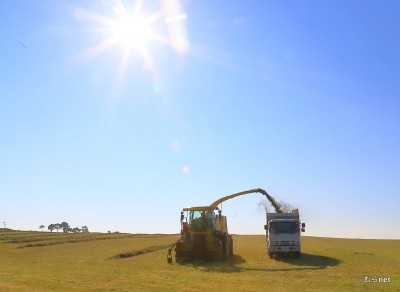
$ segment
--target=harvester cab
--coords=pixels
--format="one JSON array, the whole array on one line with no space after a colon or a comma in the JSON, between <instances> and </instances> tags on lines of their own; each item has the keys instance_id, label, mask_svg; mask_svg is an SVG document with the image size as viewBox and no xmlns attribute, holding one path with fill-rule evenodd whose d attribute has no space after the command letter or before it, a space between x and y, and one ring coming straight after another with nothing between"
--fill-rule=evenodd
<instances>
[{"instance_id":1,"label":"harvester cab","mask_svg":"<svg viewBox=\"0 0 400 292\"><path fill-rule=\"evenodd\" d=\"M189 210L185 208L187 213L185 218L185 222L181 222L182 224L182 230L188 231L189 227L191 231L198 232L205 231L208 229L213 229L215 225L214 210L210 209L209 210L201 208L202 209L190 208L189 209Z\"/></svg>"}]
</instances>

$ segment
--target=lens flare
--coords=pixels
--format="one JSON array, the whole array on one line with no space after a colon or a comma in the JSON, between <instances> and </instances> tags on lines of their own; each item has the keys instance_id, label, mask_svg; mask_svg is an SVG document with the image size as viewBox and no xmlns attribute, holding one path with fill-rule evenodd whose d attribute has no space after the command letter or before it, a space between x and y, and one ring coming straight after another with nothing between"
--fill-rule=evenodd
<instances>
[{"instance_id":1,"label":"lens flare","mask_svg":"<svg viewBox=\"0 0 400 292\"><path fill-rule=\"evenodd\" d=\"M158 74L155 59L150 50L150 42L158 42L169 46L177 52L182 54L187 52L189 45L186 32L186 22L187 16L182 10L179 0L160 0L160 5L159 10L147 15L144 11L145 2L142 0L131 1L121 0L115 0L110 8L114 13L113 17L108 17L83 8L76 8L73 13L73 16L76 21L88 21L99 24L97 31L105 33L107 37L94 46L87 49L74 59L79 60L93 57L114 47L121 47L121 59L118 69L116 84L120 87L123 83L130 63L130 59L139 56L143 61L143 69L150 70L152 74L158 78ZM158 92L158 86L153 87L154 92Z\"/></svg>"},{"instance_id":2,"label":"lens flare","mask_svg":"<svg viewBox=\"0 0 400 292\"><path fill-rule=\"evenodd\" d=\"M155 93L159 93L159 86L156 84L154 84L153 87L153 92Z\"/></svg>"}]
</instances>

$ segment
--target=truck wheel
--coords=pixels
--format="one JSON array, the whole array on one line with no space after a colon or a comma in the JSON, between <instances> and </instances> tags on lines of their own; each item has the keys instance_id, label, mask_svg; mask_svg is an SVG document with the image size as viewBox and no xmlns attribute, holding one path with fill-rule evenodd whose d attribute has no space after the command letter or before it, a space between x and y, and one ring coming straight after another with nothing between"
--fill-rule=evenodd
<instances>
[{"instance_id":1,"label":"truck wheel","mask_svg":"<svg viewBox=\"0 0 400 292\"><path fill-rule=\"evenodd\" d=\"M271 252L269 252L269 257L272 258L273 258L273 253Z\"/></svg>"}]
</instances>

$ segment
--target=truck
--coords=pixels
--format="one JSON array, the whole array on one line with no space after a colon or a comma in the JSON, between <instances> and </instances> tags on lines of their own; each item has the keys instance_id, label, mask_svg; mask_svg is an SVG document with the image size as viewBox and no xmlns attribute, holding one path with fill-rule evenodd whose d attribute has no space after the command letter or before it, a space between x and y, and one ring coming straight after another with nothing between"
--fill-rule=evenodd
<instances>
[{"instance_id":1,"label":"truck","mask_svg":"<svg viewBox=\"0 0 400 292\"><path fill-rule=\"evenodd\" d=\"M305 223L300 222L298 208L289 213L266 213L266 225L263 227L266 231L266 251L270 258L277 257L281 255L287 255L291 254L299 258L301 254L301 245L300 236L301 232L305 232Z\"/></svg>"}]
</instances>

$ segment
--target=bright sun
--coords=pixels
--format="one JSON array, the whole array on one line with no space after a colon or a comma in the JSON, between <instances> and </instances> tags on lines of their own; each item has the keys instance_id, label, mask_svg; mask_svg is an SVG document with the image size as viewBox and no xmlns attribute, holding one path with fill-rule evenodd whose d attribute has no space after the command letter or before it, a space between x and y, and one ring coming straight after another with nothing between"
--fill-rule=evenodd
<instances>
[{"instance_id":1,"label":"bright sun","mask_svg":"<svg viewBox=\"0 0 400 292\"><path fill-rule=\"evenodd\" d=\"M145 46L146 42L150 39L153 33L152 32L149 21L145 18L136 13L129 15L127 12L123 15L119 15L120 17L112 26L112 31L117 41L123 43L127 48L132 49L134 48L141 49Z\"/></svg>"},{"instance_id":2,"label":"bright sun","mask_svg":"<svg viewBox=\"0 0 400 292\"><path fill-rule=\"evenodd\" d=\"M107 37L100 42L81 53L77 58L90 58L112 47L118 45L123 47L122 52L121 59L119 63L117 77L117 84L122 84L130 61L134 57L140 57L143 61L143 68L158 76L156 65L153 56L149 47L150 42L156 42L165 44L171 47L178 53L183 54L188 50L188 44L185 26L186 14L182 13L180 6L180 0L175 0L161 1L161 5L160 9L148 15L144 13L142 5L145 0L137 0L133 2L133 6L124 3L128 1L114 0L111 8L115 14L114 17L106 17L88 10L77 8L74 14L77 19L87 19L96 22L100 24L100 31L104 32Z\"/></svg>"}]
</instances>

